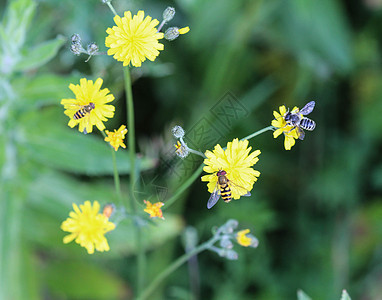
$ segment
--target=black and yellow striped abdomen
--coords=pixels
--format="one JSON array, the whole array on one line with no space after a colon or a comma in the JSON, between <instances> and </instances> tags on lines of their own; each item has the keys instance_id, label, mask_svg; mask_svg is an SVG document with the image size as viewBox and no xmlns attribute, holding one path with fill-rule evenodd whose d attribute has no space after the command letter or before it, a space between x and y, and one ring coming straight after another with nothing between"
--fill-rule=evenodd
<instances>
[{"instance_id":1,"label":"black and yellow striped abdomen","mask_svg":"<svg viewBox=\"0 0 382 300\"><path fill-rule=\"evenodd\" d=\"M230 188L228 184L227 183L225 184L221 184L220 187L221 195L222 199L226 202L230 202L232 199L231 189Z\"/></svg>"},{"instance_id":2,"label":"black and yellow striped abdomen","mask_svg":"<svg viewBox=\"0 0 382 300\"><path fill-rule=\"evenodd\" d=\"M85 109L81 109L79 110L74 114L73 119L77 120L83 118L86 114L87 113Z\"/></svg>"}]
</instances>

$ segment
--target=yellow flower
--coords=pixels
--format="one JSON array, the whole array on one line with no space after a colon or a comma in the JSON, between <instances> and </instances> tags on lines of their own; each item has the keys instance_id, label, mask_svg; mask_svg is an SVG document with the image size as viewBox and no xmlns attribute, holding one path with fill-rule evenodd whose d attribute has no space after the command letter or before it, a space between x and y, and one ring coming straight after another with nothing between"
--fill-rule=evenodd
<instances>
[{"instance_id":1,"label":"yellow flower","mask_svg":"<svg viewBox=\"0 0 382 300\"><path fill-rule=\"evenodd\" d=\"M78 208L77 204L73 204L74 213L73 211L69 213L69 217L62 223L61 228L64 231L72 233L64 237L63 242L67 244L75 239L75 242L86 248L89 254L93 254L95 249L101 252L110 250L107 240L104 235L115 228L114 224L108 221L108 218L99 212L100 208L98 201L94 201L93 208L90 201L85 201L85 203Z\"/></svg>"},{"instance_id":2,"label":"yellow flower","mask_svg":"<svg viewBox=\"0 0 382 300\"><path fill-rule=\"evenodd\" d=\"M179 34L185 34L189 32L190 30L190 29L187 25L187 27L182 28L178 30L179 32Z\"/></svg>"},{"instance_id":3,"label":"yellow flower","mask_svg":"<svg viewBox=\"0 0 382 300\"><path fill-rule=\"evenodd\" d=\"M125 125L122 125L118 130L114 130L114 132L109 132L108 130L104 130L107 135L104 140L107 142L109 142L112 147L114 147L115 151L117 151L120 146L124 148L126 148L126 146L123 142L123 141L128 130L127 130Z\"/></svg>"},{"instance_id":4,"label":"yellow flower","mask_svg":"<svg viewBox=\"0 0 382 300\"><path fill-rule=\"evenodd\" d=\"M105 129L103 122L107 121L107 118L113 118L115 107L112 105L105 104L114 100L114 96L110 94L107 88L100 90L103 80L99 77L93 85L93 80L87 80L86 78L82 78L79 85L70 84L69 87L75 95L76 99L62 99L60 104L64 105L65 111L64 113L70 118L68 125L72 128L79 124L79 132L90 133L95 125L101 131Z\"/></svg>"},{"instance_id":5,"label":"yellow flower","mask_svg":"<svg viewBox=\"0 0 382 300\"><path fill-rule=\"evenodd\" d=\"M207 158L204 161L205 167L202 169L206 172L211 174L202 176L201 181L208 181L207 187L209 192L212 193L216 187L218 178L215 174L220 170L224 170L227 174L227 178L235 185L231 185L232 199L238 199L249 191L251 191L255 182L260 175L260 172L250 168L259 160L257 156L261 153L259 149L249 154L252 148L252 147L247 148L248 146L248 140L240 141L237 138L227 144L227 149L223 150L219 144L215 146L214 150L212 152L207 150L205 154ZM240 189L234 186L242 187Z\"/></svg>"},{"instance_id":6,"label":"yellow flower","mask_svg":"<svg viewBox=\"0 0 382 300\"><path fill-rule=\"evenodd\" d=\"M238 232L237 231L236 238L237 242L242 246L247 247L251 245L252 244L252 240L251 237L245 236L251 231L248 229L244 229L246 230L242 230Z\"/></svg>"},{"instance_id":7,"label":"yellow flower","mask_svg":"<svg viewBox=\"0 0 382 300\"><path fill-rule=\"evenodd\" d=\"M164 50L164 45L159 43L158 40L163 38L163 33L159 33L155 27L159 24L159 21L148 16L144 19L144 11L140 11L132 18L131 12L127 11L122 18L118 16L113 17L116 25L106 30L108 34L105 40L105 45L110 48L107 52L108 55L113 55L116 60L123 62L123 66L127 66L131 62L133 66L140 67L142 62L144 62L147 58L153 62L159 54L159 50Z\"/></svg>"},{"instance_id":8,"label":"yellow flower","mask_svg":"<svg viewBox=\"0 0 382 300\"><path fill-rule=\"evenodd\" d=\"M162 209L161 211L161 207L165 204L162 202L158 202L153 204L152 205L150 201L144 200L145 205L146 203L146 209L145 207L144 211L150 214L150 218L157 217L164 219Z\"/></svg>"},{"instance_id":9,"label":"yellow flower","mask_svg":"<svg viewBox=\"0 0 382 300\"><path fill-rule=\"evenodd\" d=\"M273 132L273 133L274 138L276 138L282 133L284 133L285 138L284 142L284 146L286 150L290 150L295 143L295 140L299 138L298 137L297 129L295 128L291 125L287 125L286 120L285 122L284 115L285 115L287 111L285 106L284 105L279 107L280 114L274 110L273 114L275 118L272 122L271 125L277 128L279 128ZM295 112L298 108L296 106L291 112Z\"/></svg>"}]
</instances>

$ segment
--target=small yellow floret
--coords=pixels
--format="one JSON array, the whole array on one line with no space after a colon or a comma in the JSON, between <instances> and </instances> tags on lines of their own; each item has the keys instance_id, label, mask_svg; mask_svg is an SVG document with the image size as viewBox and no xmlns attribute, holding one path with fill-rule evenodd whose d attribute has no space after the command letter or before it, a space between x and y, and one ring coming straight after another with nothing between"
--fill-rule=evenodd
<instances>
[{"instance_id":1,"label":"small yellow floret","mask_svg":"<svg viewBox=\"0 0 382 300\"><path fill-rule=\"evenodd\" d=\"M158 202L153 204L152 205L150 201L144 200L145 205L146 203L146 208L143 210L146 212L149 214L150 214L150 218L157 217L164 219L162 209L161 211L161 207L165 204L162 202Z\"/></svg>"},{"instance_id":2,"label":"small yellow floret","mask_svg":"<svg viewBox=\"0 0 382 300\"><path fill-rule=\"evenodd\" d=\"M104 130L107 135L104 140L107 142L109 142L112 147L117 151L120 146L124 148L126 148L126 146L123 141L128 130L127 130L125 125L123 125L117 130L114 129L114 132L109 132L108 130Z\"/></svg>"},{"instance_id":3,"label":"small yellow floret","mask_svg":"<svg viewBox=\"0 0 382 300\"><path fill-rule=\"evenodd\" d=\"M238 232L237 231L236 238L237 242L242 246L247 247L251 245L252 240L251 238L246 236L250 231L249 229L244 229L246 230L242 230Z\"/></svg>"}]
</instances>

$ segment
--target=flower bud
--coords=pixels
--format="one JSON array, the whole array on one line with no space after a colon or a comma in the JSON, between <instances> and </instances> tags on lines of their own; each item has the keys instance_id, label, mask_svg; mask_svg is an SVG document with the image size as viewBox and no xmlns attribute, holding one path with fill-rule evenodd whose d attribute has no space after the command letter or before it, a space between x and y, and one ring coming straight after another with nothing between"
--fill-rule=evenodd
<instances>
[{"instance_id":1,"label":"flower bud","mask_svg":"<svg viewBox=\"0 0 382 300\"><path fill-rule=\"evenodd\" d=\"M173 19L173 18L175 14L175 9L172 7L168 7L164 10L163 15L163 20L166 22L168 22Z\"/></svg>"},{"instance_id":2,"label":"flower bud","mask_svg":"<svg viewBox=\"0 0 382 300\"><path fill-rule=\"evenodd\" d=\"M176 149L175 151L176 155L183 159L189 155L189 149L188 147L183 141L181 142L178 141L176 145L174 145Z\"/></svg>"},{"instance_id":3,"label":"flower bud","mask_svg":"<svg viewBox=\"0 0 382 300\"><path fill-rule=\"evenodd\" d=\"M239 224L237 220L233 219L229 219L222 227L222 232L226 234L230 234L231 233L237 228L238 224Z\"/></svg>"},{"instance_id":4,"label":"flower bud","mask_svg":"<svg viewBox=\"0 0 382 300\"><path fill-rule=\"evenodd\" d=\"M183 138L185 134L185 133L184 129L180 126L176 125L172 130L172 134L173 134L175 138Z\"/></svg>"},{"instance_id":5,"label":"flower bud","mask_svg":"<svg viewBox=\"0 0 382 300\"><path fill-rule=\"evenodd\" d=\"M79 34L73 34L71 37L71 41L73 44L77 43L81 43L81 38Z\"/></svg>"},{"instance_id":6,"label":"flower bud","mask_svg":"<svg viewBox=\"0 0 382 300\"><path fill-rule=\"evenodd\" d=\"M227 249L231 249L233 248L233 244L230 239L229 236L223 236L220 241L220 246L223 248Z\"/></svg>"},{"instance_id":7,"label":"flower bud","mask_svg":"<svg viewBox=\"0 0 382 300\"><path fill-rule=\"evenodd\" d=\"M232 260L237 260L238 258L238 253L236 251L232 250L227 250L225 256L227 259Z\"/></svg>"},{"instance_id":8,"label":"flower bud","mask_svg":"<svg viewBox=\"0 0 382 300\"><path fill-rule=\"evenodd\" d=\"M174 40L179 37L180 32L179 34L179 29L176 27L171 27L167 29L164 35L164 38L170 41Z\"/></svg>"},{"instance_id":9,"label":"flower bud","mask_svg":"<svg viewBox=\"0 0 382 300\"><path fill-rule=\"evenodd\" d=\"M99 48L97 44L93 42L94 43L89 43L87 46L87 53L92 56L96 54L98 52Z\"/></svg>"},{"instance_id":10,"label":"flower bud","mask_svg":"<svg viewBox=\"0 0 382 300\"><path fill-rule=\"evenodd\" d=\"M80 55L84 50L81 44L79 43L72 43L70 47L70 51L74 54L76 55Z\"/></svg>"},{"instance_id":11,"label":"flower bud","mask_svg":"<svg viewBox=\"0 0 382 300\"><path fill-rule=\"evenodd\" d=\"M257 248L259 244L259 243L258 239L254 236L250 234L248 236L251 240L251 242L250 247Z\"/></svg>"}]
</instances>

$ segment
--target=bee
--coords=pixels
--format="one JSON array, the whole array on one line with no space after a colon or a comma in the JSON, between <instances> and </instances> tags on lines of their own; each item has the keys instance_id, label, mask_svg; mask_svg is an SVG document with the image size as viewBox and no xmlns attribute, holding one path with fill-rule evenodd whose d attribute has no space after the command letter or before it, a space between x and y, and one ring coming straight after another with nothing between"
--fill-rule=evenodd
<instances>
[{"instance_id":1,"label":"bee","mask_svg":"<svg viewBox=\"0 0 382 300\"><path fill-rule=\"evenodd\" d=\"M95 104L92 102L91 101L88 105L84 105L73 115L73 119L76 120L80 119L84 117L88 114L95 108Z\"/></svg>"},{"instance_id":2,"label":"bee","mask_svg":"<svg viewBox=\"0 0 382 300\"><path fill-rule=\"evenodd\" d=\"M226 171L222 170L219 170L216 174L218 178L217 183L207 203L207 208L209 209L211 208L217 203L221 196L224 201L228 203L232 200L232 198L231 187L246 192L243 196L251 196L251 193L244 188L235 184L230 180L228 179L226 175L227 175Z\"/></svg>"},{"instance_id":3,"label":"bee","mask_svg":"<svg viewBox=\"0 0 382 300\"><path fill-rule=\"evenodd\" d=\"M104 205L103 210L103 215L107 217L108 218L110 218L114 213L116 209L115 205L113 203L109 203L109 204Z\"/></svg>"},{"instance_id":4,"label":"bee","mask_svg":"<svg viewBox=\"0 0 382 300\"><path fill-rule=\"evenodd\" d=\"M300 140L303 140L305 136L303 129L310 131L312 131L315 129L316 125L315 121L303 116L310 114L313 110L315 105L315 101L311 101L305 105L301 110L297 110L291 112L287 111L283 117L287 124L294 127L292 130L296 128L297 133Z\"/></svg>"}]
</instances>

